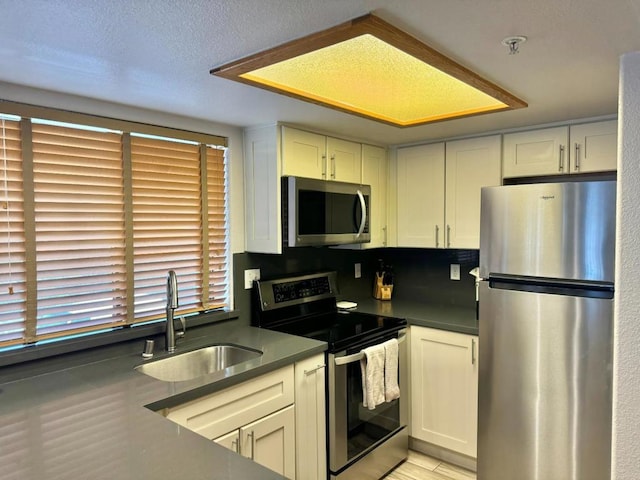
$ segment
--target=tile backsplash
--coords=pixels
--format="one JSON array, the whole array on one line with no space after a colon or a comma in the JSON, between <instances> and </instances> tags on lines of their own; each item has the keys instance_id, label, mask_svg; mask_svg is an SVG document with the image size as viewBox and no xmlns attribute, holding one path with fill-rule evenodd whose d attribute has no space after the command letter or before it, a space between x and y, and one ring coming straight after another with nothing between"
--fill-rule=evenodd
<instances>
[{"instance_id":1,"label":"tile backsplash","mask_svg":"<svg viewBox=\"0 0 640 480\"><path fill-rule=\"evenodd\" d=\"M260 268L262 279L330 270L337 272L341 299L355 299L372 295L373 280L379 259L392 266L395 274L393 298L402 299L446 306L475 308L475 296L474 277L467 273L479 264L479 250L387 248L367 250L355 250L321 247L304 247L302 248L288 248L280 255L245 253L234 254L234 287L236 308L244 312L250 312L250 291L244 289L244 269ZM450 280L450 264L460 264L460 280ZM354 278L354 266L357 262L361 264L361 279ZM246 322L250 316L246 315Z\"/></svg>"}]
</instances>

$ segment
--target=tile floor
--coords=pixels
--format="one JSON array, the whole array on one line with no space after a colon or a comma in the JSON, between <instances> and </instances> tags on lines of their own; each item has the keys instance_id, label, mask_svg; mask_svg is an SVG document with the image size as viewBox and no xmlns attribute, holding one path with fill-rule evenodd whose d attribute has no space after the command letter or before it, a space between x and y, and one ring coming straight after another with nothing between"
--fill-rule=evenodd
<instances>
[{"instance_id":1,"label":"tile floor","mask_svg":"<svg viewBox=\"0 0 640 480\"><path fill-rule=\"evenodd\" d=\"M387 480L476 480L476 475L474 472L452 465L446 463L410 449L407 461L406 461L384 478Z\"/></svg>"}]
</instances>

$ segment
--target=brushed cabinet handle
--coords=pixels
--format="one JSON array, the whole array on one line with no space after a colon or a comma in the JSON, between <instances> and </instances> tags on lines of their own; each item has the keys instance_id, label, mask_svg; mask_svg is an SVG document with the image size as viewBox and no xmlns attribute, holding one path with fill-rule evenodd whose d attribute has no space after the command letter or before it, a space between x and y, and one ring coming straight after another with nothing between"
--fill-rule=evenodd
<instances>
[{"instance_id":1,"label":"brushed cabinet handle","mask_svg":"<svg viewBox=\"0 0 640 480\"><path fill-rule=\"evenodd\" d=\"M239 447L239 443L237 439L234 439L232 442L232 450L236 452L236 453L240 453L239 450L238 445Z\"/></svg>"},{"instance_id":2,"label":"brushed cabinet handle","mask_svg":"<svg viewBox=\"0 0 640 480\"><path fill-rule=\"evenodd\" d=\"M560 145L559 148L559 172L563 172L564 170L564 157L565 149L564 145Z\"/></svg>"},{"instance_id":3,"label":"brushed cabinet handle","mask_svg":"<svg viewBox=\"0 0 640 480\"><path fill-rule=\"evenodd\" d=\"M336 163L335 154L332 154L331 157L331 176L335 181L336 175Z\"/></svg>"},{"instance_id":4,"label":"brushed cabinet handle","mask_svg":"<svg viewBox=\"0 0 640 480\"><path fill-rule=\"evenodd\" d=\"M450 239L451 235L451 230L450 225L447 225L446 227L447 231L447 235L446 244L447 248L450 248L451 244Z\"/></svg>"},{"instance_id":5,"label":"brushed cabinet handle","mask_svg":"<svg viewBox=\"0 0 640 480\"><path fill-rule=\"evenodd\" d=\"M310 375L315 372L323 368L325 368L325 364L321 364L312 369L308 370L304 370L304 375L306 376Z\"/></svg>"},{"instance_id":6,"label":"brushed cabinet handle","mask_svg":"<svg viewBox=\"0 0 640 480\"><path fill-rule=\"evenodd\" d=\"M383 232L383 240L382 245L386 247L387 245L388 240L387 239L387 228L386 226L382 228Z\"/></svg>"},{"instance_id":7,"label":"brushed cabinet handle","mask_svg":"<svg viewBox=\"0 0 640 480\"><path fill-rule=\"evenodd\" d=\"M580 145L579 143L575 143L575 170L578 171L580 170Z\"/></svg>"},{"instance_id":8,"label":"brushed cabinet handle","mask_svg":"<svg viewBox=\"0 0 640 480\"><path fill-rule=\"evenodd\" d=\"M321 159L322 157L322 178L325 179L326 179L327 175L326 156L326 154L322 154Z\"/></svg>"},{"instance_id":9,"label":"brushed cabinet handle","mask_svg":"<svg viewBox=\"0 0 640 480\"><path fill-rule=\"evenodd\" d=\"M472 339L472 365L475 365L476 361L476 343L475 339Z\"/></svg>"},{"instance_id":10,"label":"brushed cabinet handle","mask_svg":"<svg viewBox=\"0 0 640 480\"><path fill-rule=\"evenodd\" d=\"M253 430L246 435L250 438L251 448L251 454L250 459L252 460L256 459L254 458L255 440L255 436Z\"/></svg>"},{"instance_id":11,"label":"brushed cabinet handle","mask_svg":"<svg viewBox=\"0 0 640 480\"><path fill-rule=\"evenodd\" d=\"M437 224L435 227L435 245L437 249L439 246L439 227Z\"/></svg>"}]
</instances>

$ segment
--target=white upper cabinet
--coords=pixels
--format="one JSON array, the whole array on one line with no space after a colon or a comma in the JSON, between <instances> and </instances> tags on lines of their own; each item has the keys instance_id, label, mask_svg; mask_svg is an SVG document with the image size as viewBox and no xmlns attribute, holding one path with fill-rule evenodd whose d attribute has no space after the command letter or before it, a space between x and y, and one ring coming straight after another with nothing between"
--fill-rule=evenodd
<instances>
[{"instance_id":1,"label":"white upper cabinet","mask_svg":"<svg viewBox=\"0 0 640 480\"><path fill-rule=\"evenodd\" d=\"M446 144L446 167L445 176L446 180L445 221L445 248L464 248L475 249L479 248L480 217L480 198L481 188L487 186L499 186L501 182L501 158L500 154L501 140L499 135L448 142Z\"/></svg>"},{"instance_id":2,"label":"white upper cabinet","mask_svg":"<svg viewBox=\"0 0 640 480\"><path fill-rule=\"evenodd\" d=\"M615 171L617 167L617 120L604 121L521 132L504 135L503 160L503 178L516 177Z\"/></svg>"},{"instance_id":3,"label":"white upper cabinet","mask_svg":"<svg viewBox=\"0 0 640 480\"><path fill-rule=\"evenodd\" d=\"M570 144L572 151L572 158L570 162L570 169L571 173L583 173L605 171L613 171L617 169L617 120L611 120L609 121L599 122L570 126Z\"/></svg>"},{"instance_id":4,"label":"white upper cabinet","mask_svg":"<svg viewBox=\"0 0 640 480\"><path fill-rule=\"evenodd\" d=\"M283 160L282 175L296 176L356 183L361 183L362 153L362 146L358 143L282 126L282 156Z\"/></svg>"},{"instance_id":5,"label":"white upper cabinet","mask_svg":"<svg viewBox=\"0 0 640 480\"><path fill-rule=\"evenodd\" d=\"M444 143L439 143L397 149L397 242L399 247L443 247L444 223L444 201L445 147Z\"/></svg>"},{"instance_id":6,"label":"white upper cabinet","mask_svg":"<svg viewBox=\"0 0 640 480\"><path fill-rule=\"evenodd\" d=\"M569 172L568 127L559 127L514 133L504 135L503 156L503 178L560 174Z\"/></svg>"},{"instance_id":7,"label":"white upper cabinet","mask_svg":"<svg viewBox=\"0 0 640 480\"><path fill-rule=\"evenodd\" d=\"M362 145L362 183L371 186L371 206L370 204L371 217L369 223L369 227L371 235L371 242L362 244L363 248L375 248L387 246L387 186L388 168L387 153L384 148L368 145Z\"/></svg>"},{"instance_id":8,"label":"white upper cabinet","mask_svg":"<svg viewBox=\"0 0 640 480\"><path fill-rule=\"evenodd\" d=\"M244 183L245 205L245 247L247 251L263 253L282 253L281 194L280 174L281 162L279 154L279 127L273 126L244 130Z\"/></svg>"},{"instance_id":9,"label":"white upper cabinet","mask_svg":"<svg viewBox=\"0 0 640 480\"><path fill-rule=\"evenodd\" d=\"M328 179L345 182L358 183L362 182L362 144L331 137L327 137L327 161Z\"/></svg>"},{"instance_id":10,"label":"white upper cabinet","mask_svg":"<svg viewBox=\"0 0 640 480\"><path fill-rule=\"evenodd\" d=\"M397 244L402 247L452 248L479 248L480 212L480 191L482 187L500 185L500 135L398 149L397 161Z\"/></svg>"},{"instance_id":11,"label":"white upper cabinet","mask_svg":"<svg viewBox=\"0 0 640 480\"><path fill-rule=\"evenodd\" d=\"M326 179L326 137L321 135L301 130L294 129L287 127L282 127L282 156L283 160L282 169L282 174L285 175L321 179Z\"/></svg>"}]
</instances>

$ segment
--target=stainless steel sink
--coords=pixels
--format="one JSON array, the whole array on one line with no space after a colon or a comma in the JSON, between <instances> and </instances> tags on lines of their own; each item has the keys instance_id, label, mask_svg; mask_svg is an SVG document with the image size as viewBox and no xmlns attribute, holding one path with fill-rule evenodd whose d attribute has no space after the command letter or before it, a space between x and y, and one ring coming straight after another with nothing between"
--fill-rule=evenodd
<instances>
[{"instance_id":1,"label":"stainless steel sink","mask_svg":"<svg viewBox=\"0 0 640 480\"><path fill-rule=\"evenodd\" d=\"M260 357L262 353L261 351L232 345L216 345L172 356L134 367L137 371L162 381L175 382L191 380L208 374L223 370L231 366Z\"/></svg>"}]
</instances>

